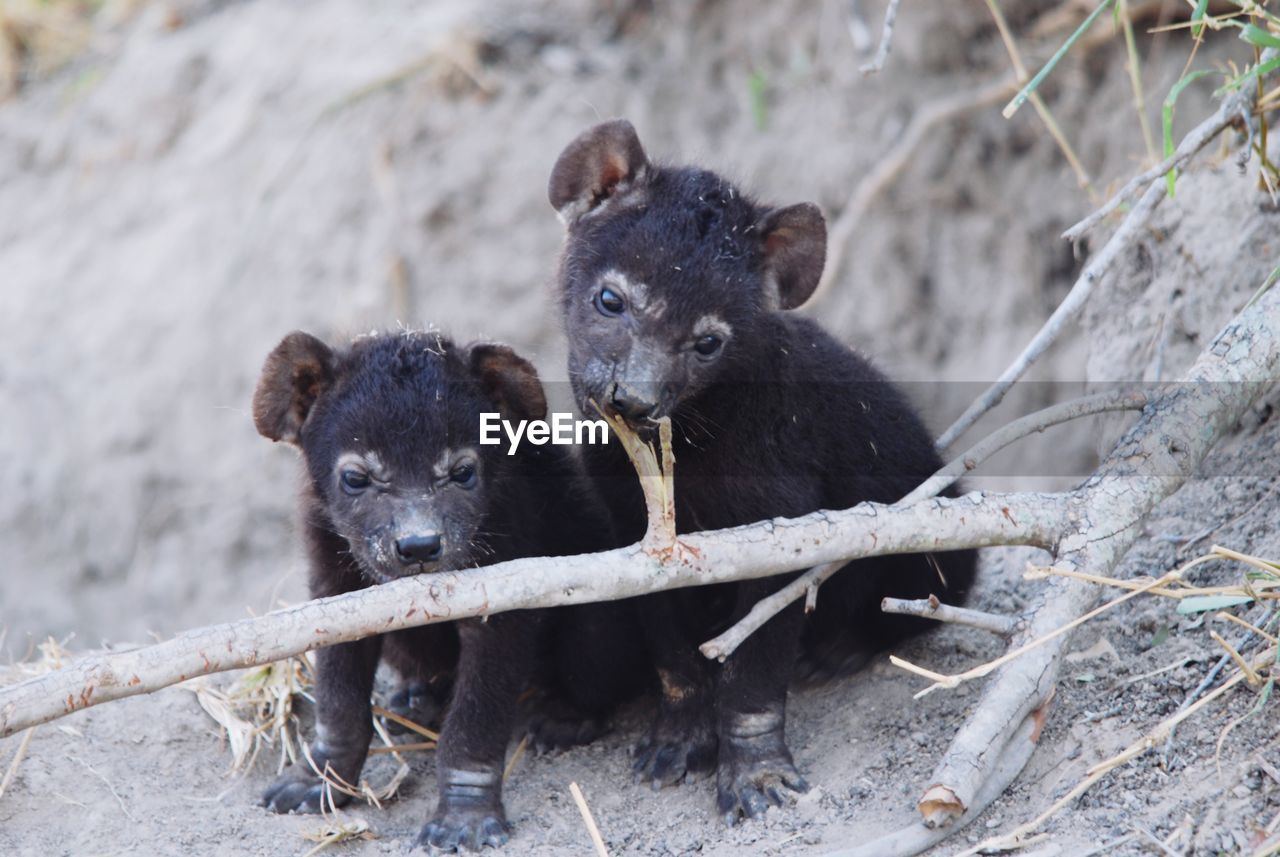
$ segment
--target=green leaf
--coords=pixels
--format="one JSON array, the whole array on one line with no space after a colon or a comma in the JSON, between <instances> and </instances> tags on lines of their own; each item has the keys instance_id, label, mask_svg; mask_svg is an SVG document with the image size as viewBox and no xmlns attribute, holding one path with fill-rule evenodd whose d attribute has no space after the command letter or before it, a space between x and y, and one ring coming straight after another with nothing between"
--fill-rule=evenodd
<instances>
[{"instance_id":1,"label":"green leaf","mask_svg":"<svg viewBox=\"0 0 1280 857\"><path fill-rule=\"evenodd\" d=\"M1164 101L1162 111L1163 145L1165 158L1172 156L1174 152L1174 147L1172 135L1173 112L1176 101L1183 90L1190 84L1201 77L1213 72L1209 70L1198 70L1187 74L1174 84ZM1177 168L1170 170L1167 175L1167 192L1170 199L1174 196Z\"/></svg>"},{"instance_id":2,"label":"green leaf","mask_svg":"<svg viewBox=\"0 0 1280 857\"><path fill-rule=\"evenodd\" d=\"M1197 4L1191 16L1192 28L1192 33L1195 39L1199 39L1205 25L1203 21L1205 16L1209 0L1198 0Z\"/></svg>"},{"instance_id":3,"label":"green leaf","mask_svg":"<svg viewBox=\"0 0 1280 857\"><path fill-rule=\"evenodd\" d=\"M1087 31L1102 12L1111 4L1112 0L1103 0L1049 60L1045 65L1017 94L1001 112L1006 119L1011 117L1040 85L1056 65L1080 37Z\"/></svg>"},{"instance_id":4,"label":"green leaf","mask_svg":"<svg viewBox=\"0 0 1280 857\"><path fill-rule=\"evenodd\" d=\"M1215 595L1213 596L1193 596L1182 599L1177 608L1177 612L1185 615L1226 608L1251 603L1254 599L1248 596L1240 595Z\"/></svg>"},{"instance_id":5,"label":"green leaf","mask_svg":"<svg viewBox=\"0 0 1280 857\"><path fill-rule=\"evenodd\" d=\"M1167 625L1161 625L1153 635L1148 648L1153 648L1166 642L1170 635L1170 627Z\"/></svg>"},{"instance_id":6,"label":"green leaf","mask_svg":"<svg viewBox=\"0 0 1280 857\"><path fill-rule=\"evenodd\" d=\"M1280 36L1276 35L1265 29L1250 23L1243 27L1239 38L1253 45L1263 48L1280 48Z\"/></svg>"}]
</instances>

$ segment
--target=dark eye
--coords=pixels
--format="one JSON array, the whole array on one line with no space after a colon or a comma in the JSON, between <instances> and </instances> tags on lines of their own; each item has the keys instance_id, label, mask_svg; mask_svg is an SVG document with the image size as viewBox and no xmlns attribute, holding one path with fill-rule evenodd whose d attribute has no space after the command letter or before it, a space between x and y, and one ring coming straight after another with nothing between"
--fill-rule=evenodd
<instances>
[{"instance_id":1,"label":"dark eye","mask_svg":"<svg viewBox=\"0 0 1280 857\"><path fill-rule=\"evenodd\" d=\"M343 489L346 493L353 495L359 494L369 487L371 480L369 474L365 471L353 468L349 468L341 471L340 478L340 482Z\"/></svg>"},{"instance_id":2,"label":"dark eye","mask_svg":"<svg viewBox=\"0 0 1280 857\"><path fill-rule=\"evenodd\" d=\"M595 302L598 311L607 316L618 316L625 310L625 303L622 297L610 288L605 287L597 294Z\"/></svg>"},{"instance_id":3,"label":"dark eye","mask_svg":"<svg viewBox=\"0 0 1280 857\"><path fill-rule=\"evenodd\" d=\"M475 465L469 462L465 462L454 466L450 472L450 479L462 487L467 488L473 487L477 481L477 477Z\"/></svg>"},{"instance_id":4,"label":"dark eye","mask_svg":"<svg viewBox=\"0 0 1280 857\"><path fill-rule=\"evenodd\" d=\"M721 348L723 343L721 339L714 335L705 335L698 339L694 344L693 348L700 356L709 357L717 353Z\"/></svg>"}]
</instances>

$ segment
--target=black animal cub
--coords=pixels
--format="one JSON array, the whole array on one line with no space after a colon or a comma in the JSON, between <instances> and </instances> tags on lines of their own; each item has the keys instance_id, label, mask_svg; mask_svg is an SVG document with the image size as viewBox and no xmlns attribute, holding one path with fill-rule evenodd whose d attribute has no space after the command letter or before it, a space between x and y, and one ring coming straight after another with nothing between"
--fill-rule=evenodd
<instances>
[{"instance_id":1,"label":"black animal cub","mask_svg":"<svg viewBox=\"0 0 1280 857\"><path fill-rule=\"evenodd\" d=\"M254 423L264 436L300 447L308 475L302 495L312 597L334 595L412 574L452 571L524 556L564 555L599 549L609 541L607 524L594 515L571 460L556 447L525 444L511 457L503 446L480 445L480 413L498 411L505 419L542 419L547 406L534 367L505 346L487 343L461 347L432 332L363 336L344 349L334 349L307 333L287 335L267 359L254 399ZM437 757L439 801L435 815L423 829L418 843L448 849L503 844L509 836L501 795L503 764L518 699L545 653L554 648L573 648L588 704L603 708L612 685L590 673L591 657L569 631L549 640L545 611L518 611L394 633L321 649L316 654L316 737L309 750L317 767L356 785L372 734L370 695L380 654L398 668L413 689L452 684ZM310 766L300 763L287 770L263 795L263 804L278 812L320 810L324 784ZM574 738L591 738L590 731L560 730Z\"/></svg>"},{"instance_id":2,"label":"black animal cub","mask_svg":"<svg viewBox=\"0 0 1280 857\"><path fill-rule=\"evenodd\" d=\"M923 424L903 395L866 361L811 321L785 313L808 300L824 265L826 230L820 211L811 203L774 208L759 204L712 171L651 164L631 124L619 119L590 129L564 149L550 177L549 197L568 229L559 275L561 309L570 347L569 370L583 412L599 402L638 428L669 415L675 440L677 528L689 532L900 498L941 464ZM656 787L716 769L719 810L730 824L807 789L784 739L786 692L798 660L816 677L849 670L873 653L926 626L923 621L880 614L881 596L922 597L934 592L950 603L962 601L975 574L972 551L858 561L827 582L808 621L797 603L768 622L721 665L708 662L696 648L785 582L781 579L669 592L648 598L639 610L663 690L656 721L634 753L635 775ZM617 444L585 448L589 467L611 507L622 543L637 541L646 526L641 493Z\"/></svg>"}]
</instances>

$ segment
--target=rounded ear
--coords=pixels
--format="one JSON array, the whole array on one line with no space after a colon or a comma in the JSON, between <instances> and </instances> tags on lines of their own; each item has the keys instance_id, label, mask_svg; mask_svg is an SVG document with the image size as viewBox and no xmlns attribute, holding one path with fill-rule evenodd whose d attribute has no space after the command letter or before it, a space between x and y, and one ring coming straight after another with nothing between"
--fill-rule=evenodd
<instances>
[{"instance_id":1,"label":"rounded ear","mask_svg":"<svg viewBox=\"0 0 1280 857\"><path fill-rule=\"evenodd\" d=\"M766 269L776 285L780 309L789 310L802 305L812 294L819 283L825 262L826 244L826 228L824 218L817 206L809 202L770 210L756 222L755 228L761 240Z\"/></svg>"},{"instance_id":2,"label":"rounded ear","mask_svg":"<svg viewBox=\"0 0 1280 857\"><path fill-rule=\"evenodd\" d=\"M481 342L468 345L470 373L480 384L487 398L498 406L499 412L506 418L524 420L541 420L547 415L547 404L543 388L534 366L505 345Z\"/></svg>"},{"instance_id":3,"label":"rounded ear","mask_svg":"<svg viewBox=\"0 0 1280 857\"><path fill-rule=\"evenodd\" d=\"M336 356L330 347L309 333L295 331L284 338L267 357L253 399L253 419L259 433L272 440L299 444L301 429L317 399L334 382L336 375Z\"/></svg>"},{"instance_id":4,"label":"rounded ear","mask_svg":"<svg viewBox=\"0 0 1280 857\"><path fill-rule=\"evenodd\" d=\"M568 226L609 199L632 191L649 163L633 126L624 118L598 124L582 133L563 150L552 171L548 186L548 200Z\"/></svg>"}]
</instances>

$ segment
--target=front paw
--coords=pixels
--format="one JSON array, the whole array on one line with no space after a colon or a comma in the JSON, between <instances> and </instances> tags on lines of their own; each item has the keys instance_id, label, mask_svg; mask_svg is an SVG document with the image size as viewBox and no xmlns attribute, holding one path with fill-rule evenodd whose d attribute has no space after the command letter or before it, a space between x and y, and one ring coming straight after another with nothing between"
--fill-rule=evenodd
<instances>
[{"instance_id":1,"label":"front paw","mask_svg":"<svg viewBox=\"0 0 1280 857\"><path fill-rule=\"evenodd\" d=\"M323 810L343 806L351 800L349 795L328 785L304 761L287 768L263 793L259 805L278 813L319 813Z\"/></svg>"},{"instance_id":2,"label":"front paw","mask_svg":"<svg viewBox=\"0 0 1280 857\"><path fill-rule=\"evenodd\" d=\"M718 743L710 714L701 707L685 708L660 712L648 736L640 741L634 749L632 767L636 783L648 782L653 790L685 780L692 781L707 775L715 768Z\"/></svg>"},{"instance_id":3,"label":"front paw","mask_svg":"<svg viewBox=\"0 0 1280 857\"><path fill-rule=\"evenodd\" d=\"M418 838L417 845L436 851L455 852L465 849L479 851L488 846L497 848L505 844L510 838L510 827L500 807L496 810L462 809L449 809L438 811L436 817L425 825Z\"/></svg>"},{"instance_id":4,"label":"front paw","mask_svg":"<svg viewBox=\"0 0 1280 857\"><path fill-rule=\"evenodd\" d=\"M797 795L808 791L809 786L796 768L790 752L783 741L782 717L763 714L734 714L722 740L717 778L717 807L726 824L732 826L742 817L755 818L761 815L771 806L780 806L794 802Z\"/></svg>"}]
</instances>

